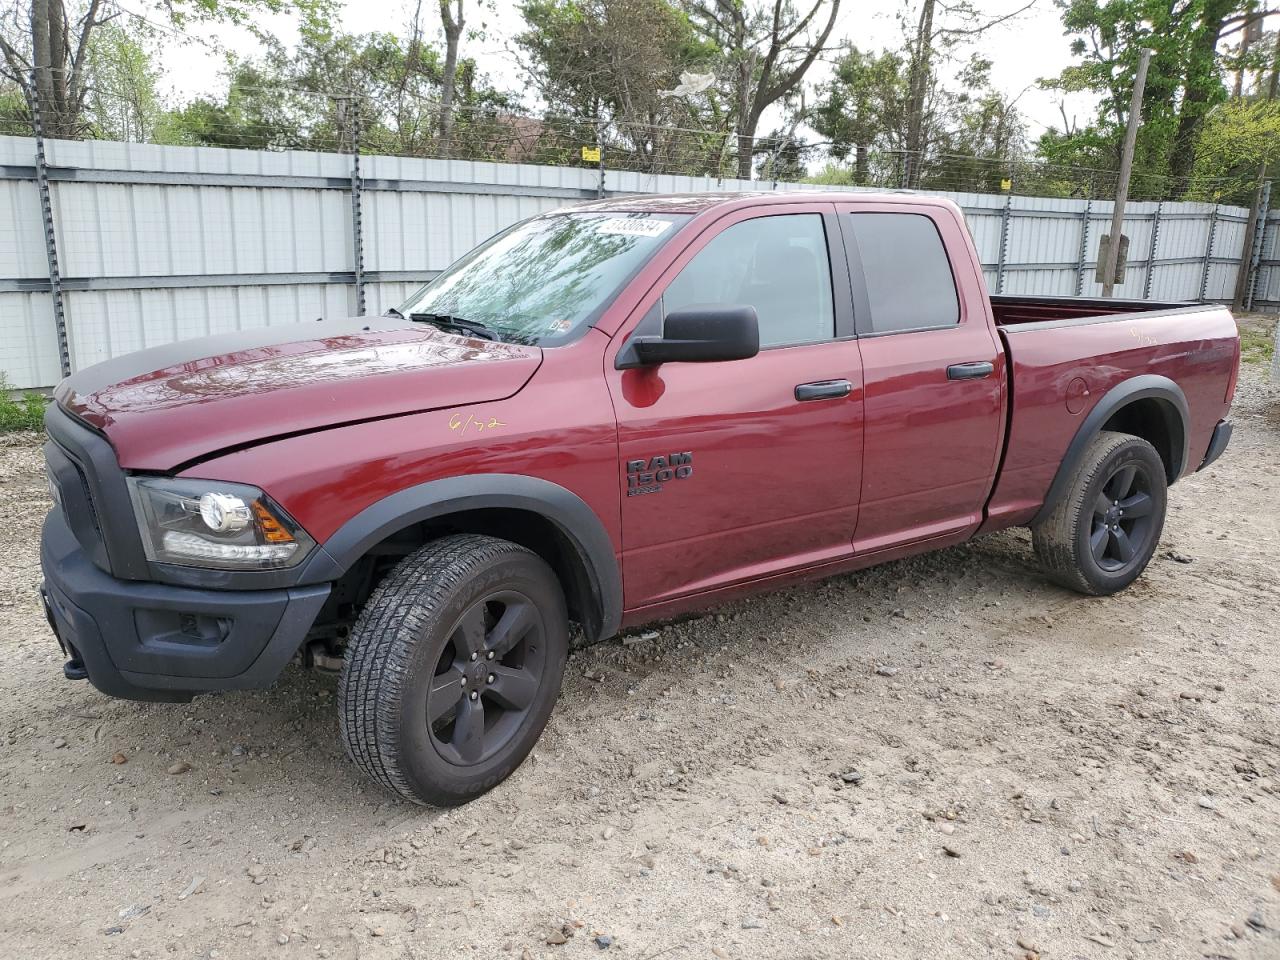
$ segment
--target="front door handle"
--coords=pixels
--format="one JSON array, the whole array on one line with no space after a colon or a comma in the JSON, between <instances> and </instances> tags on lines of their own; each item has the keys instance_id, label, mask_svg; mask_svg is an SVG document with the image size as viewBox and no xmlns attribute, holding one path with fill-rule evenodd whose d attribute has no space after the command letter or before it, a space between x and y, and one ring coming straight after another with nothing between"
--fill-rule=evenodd
<instances>
[{"instance_id":1,"label":"front door handle","mask_svg":"<svg viewBox=\"0 0 1280 960\"><path fill-rule=\"evenodd\" d=\"M994 363L987 361L952 364L947 367L947 380L961 380L985 378L991 375L994 371Z\"/></svg>"},{"instance_id":2,"label":"front door handle","mask_svg":"<svg viewBox=\"0 0 1280 960\"><path fill-rule=\"evenodd\" d=\"M852 386L849 380L838 379L800 384L795 387L795 400L800 401L806 401L846 397L852 392Z\"/></svg>"}]
</instances>

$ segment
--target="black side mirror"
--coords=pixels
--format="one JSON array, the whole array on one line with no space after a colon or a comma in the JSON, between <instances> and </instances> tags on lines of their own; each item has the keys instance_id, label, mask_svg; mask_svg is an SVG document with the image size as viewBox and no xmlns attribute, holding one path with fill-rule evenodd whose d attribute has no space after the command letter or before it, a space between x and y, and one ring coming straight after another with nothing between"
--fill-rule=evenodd
<instances>
[{"instance_id":1,"label":"black side mirror","mask_svg":"<svg viewBox=\"0 0 1280 960\"><path fill-rule=\"evenodd\" d=\"M753 306L716 306L685 308L666 315L662 336L638 336L631 341L627 366L651 365L672 362L717 362L751 358L759 352L758 318Z\"/></svg>"}]
</instances>

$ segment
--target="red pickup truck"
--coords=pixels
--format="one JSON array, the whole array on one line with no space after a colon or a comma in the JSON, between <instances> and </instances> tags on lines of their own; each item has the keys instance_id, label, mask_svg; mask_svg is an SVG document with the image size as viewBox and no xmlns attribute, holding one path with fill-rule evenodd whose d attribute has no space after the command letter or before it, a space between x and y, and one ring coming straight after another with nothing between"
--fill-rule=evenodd
<instances>
[{"instance_id":1,"label":"red pickup truck","mask_svg":"<svg viewBox=\"0 0 1280 960\"><path fill-rule=\"evenodd\" d=\"M487 240L383 317L277 326L154 347L83 370L60 384L48 413L46 456L55 504L42 530L45 611L68 659L63 671L117 697L183 701L200 692L270 685L289 661L339 670L340 729L349 755L366 774L412 801L457 804L501 782L532 749L558 696L573 621L588 640L743 594L940 548L1001 528L1027 524L1047 576L1083 594L1111 594L1139 577L1158 545L1170 483L1212 462L1226 446L1240 350L1233 318L1221 307L989 294L959 209L919 195L805 194L637 197L591 203L533 217Z\"/></svg>"}]
</instances>

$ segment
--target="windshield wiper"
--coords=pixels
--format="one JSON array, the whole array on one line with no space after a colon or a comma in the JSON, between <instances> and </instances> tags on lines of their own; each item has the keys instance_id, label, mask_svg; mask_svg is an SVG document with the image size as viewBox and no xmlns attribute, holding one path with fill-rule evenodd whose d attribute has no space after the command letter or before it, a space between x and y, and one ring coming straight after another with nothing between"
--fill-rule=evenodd
<instances>
[{"instance_id":1,"label":"windshield wiper","mask_svg":"<svg viewBox=\"0 0 1280 960\"><path fill-rule=\"evenodd\" d=\"M385 310L384 316L396 317L397 318L404 319L404 315L397 309L392 307Z\"/></svg>"},{"instance_id":2,"label":"windshield wiper","mask_svg":"<svg viewBox=\"0 0 1280 960\"><path fill-rule=\"evenodd\" d=\"M473 335L485 340L498 341L502 338L497 332L477 321L468 320L444 314L414 312L409 315L410 320L428 322L447 331Z\"/></svg>"}]
</instances>

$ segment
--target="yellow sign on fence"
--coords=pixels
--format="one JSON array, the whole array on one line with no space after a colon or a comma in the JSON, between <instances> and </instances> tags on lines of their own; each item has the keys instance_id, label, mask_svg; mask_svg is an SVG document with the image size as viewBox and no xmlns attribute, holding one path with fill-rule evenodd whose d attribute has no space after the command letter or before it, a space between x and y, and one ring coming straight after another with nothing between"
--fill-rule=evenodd
<instances>
[{"instance_id":1,"label":"yellow sign on fence","mask_svg":"<svg viewBox=\"0 0 1280 960\"><path fill-rule=\"evenodd\" d=\"M1000 187L1002 191L1007 191L1011 190L1012 186L1012 180L1008 178L1001 179Z\"/></svg>"},{"instance_id":2,"label":"yellow sign on fence","mask_svg":"<svg viewBox=\"0 0 1280 960\"><path fill-rule=\"evenodd\" d=\"M586 162L599 162L601 156L599 147L594 147L582 146L581 151L582 160Z\"/></svg>"}]
</instances>

